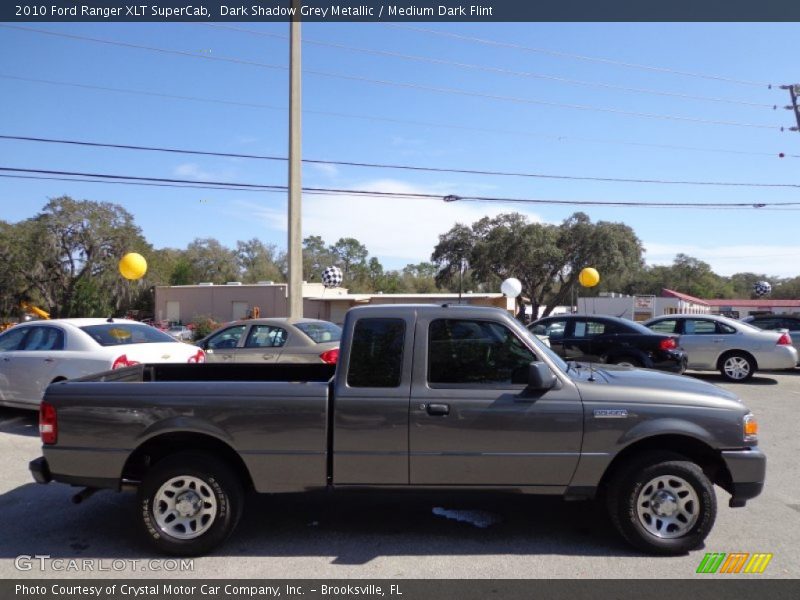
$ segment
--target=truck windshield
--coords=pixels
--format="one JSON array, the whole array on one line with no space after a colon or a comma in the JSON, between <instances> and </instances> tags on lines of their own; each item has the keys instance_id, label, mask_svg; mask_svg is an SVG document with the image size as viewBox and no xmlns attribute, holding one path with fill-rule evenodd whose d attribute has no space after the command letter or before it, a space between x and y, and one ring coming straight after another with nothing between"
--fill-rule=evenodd
<instances>
[{"instance_id":1,"label":"truck windshield","mask_svg":"<svg viewBox=\"0 0 800 600\"><path fill-rule=\"evenodd\" d=\"M535 334L526 328L523 328L526 336L531 340L539 353L544 354L563 371L565 372L569 369L567 363L550 348L545 345Z\"/></svg>"}]
</instances>

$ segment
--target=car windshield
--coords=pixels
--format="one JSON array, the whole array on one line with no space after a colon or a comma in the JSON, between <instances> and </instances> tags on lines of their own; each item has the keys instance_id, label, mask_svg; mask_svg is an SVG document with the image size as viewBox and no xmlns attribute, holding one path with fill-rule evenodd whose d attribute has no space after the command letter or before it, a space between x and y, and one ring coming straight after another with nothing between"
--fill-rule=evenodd
<instances>
[{"instance_id":1,"label":"car windshield","mask_svg":"<svg viewBox=\"0 0 800 600\"><path fill-rule=\"evenodd\" d=\"M313 341L316 343L338 342L341 338L342 329L338 326L332 323L324 322L302 322L295 323L295 327L301 331Z\"/></svg>"},{"instance_id":2,"label":"car windshield","mask_svg":"<svg viewBox=\"0 0 800 600\"><path fill-rule=\"evenodd\" d=\"M175 343L174 339L163 332L144 324L118 323L105 323L101 324L81 327L82 331L86 332L93 340L102 346L111 346L146 343Z\"/></svg>"}]
</instances>

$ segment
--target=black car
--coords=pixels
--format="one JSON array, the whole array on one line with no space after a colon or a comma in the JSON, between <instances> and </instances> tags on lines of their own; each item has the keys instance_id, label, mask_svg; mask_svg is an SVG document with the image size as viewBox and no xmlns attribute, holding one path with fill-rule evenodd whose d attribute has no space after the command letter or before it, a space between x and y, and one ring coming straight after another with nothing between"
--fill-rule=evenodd
<instances>
[{"instance_id":1,"label":"black car","mask_svg":"<svg viewBox=\"0 0 800 600\"><path fill-rule=\"evenodd\" d=\"M641 324L620 317L589 315L558 315L540 319L528 326L533 334L548 336L552 350L567 360L587 361L650 368L679 373L685 372L687 361L686 353L678 349L677 337L656 333Z\"/></svg>"}]
</instances>

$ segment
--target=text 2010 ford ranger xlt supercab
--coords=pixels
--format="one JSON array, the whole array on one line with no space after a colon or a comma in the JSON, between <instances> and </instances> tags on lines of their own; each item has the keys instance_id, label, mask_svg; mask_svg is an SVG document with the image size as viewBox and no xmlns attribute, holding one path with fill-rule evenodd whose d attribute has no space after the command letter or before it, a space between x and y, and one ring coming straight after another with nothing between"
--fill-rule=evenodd
<instances>
[{"instance_id":1,"label":"text 2010 ford ranger xlt supercab","mask_svg":"<svg viewBox=\"0 0 800 600\"><path fill-rule=\"evenodd\" d=\"M688 377L629 367L564 363L508 314L498 309L460 306L391 305L354 308L346 316L338 367L265 365L142 365L49 386L41 408L40 421L44 456L30 463L35 480L86 486L80 498L99 488L138 488L139 512L145 534L162 551L183 555L204 554L232 532L242 511L244 490L276 494L323 488L490 489L563 496L569 499L604 497L614 526L635 547L658 554L679 554L697 547L711 530L716 514L715 483L731 493L730 506L739 507L762 491L766 459L757 446L757 426L753 416L732 392Z\"/></svg>"}]
</instances>

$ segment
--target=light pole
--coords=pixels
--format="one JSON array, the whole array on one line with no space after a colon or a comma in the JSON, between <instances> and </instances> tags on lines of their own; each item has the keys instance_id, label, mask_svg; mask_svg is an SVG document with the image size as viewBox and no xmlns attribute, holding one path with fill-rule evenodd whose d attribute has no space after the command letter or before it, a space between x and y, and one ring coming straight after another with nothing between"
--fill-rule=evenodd
<instances>
[{"instance_id":1,"label":"light pole","mask_svg":"<svg viewBox=\"0 0 800 600\"><path fill-rule=\"evenodd\" d=\"M299 0L293 0L292 4L296 9L290 25L290 91L289 114L289 165L288 232L288 317L299 318L303 316L302 279L302 238L301 215L302 180L302 155L301 151L302 131L301 56L301 39L300 4Z\"/></svg>"}]
</instances>

